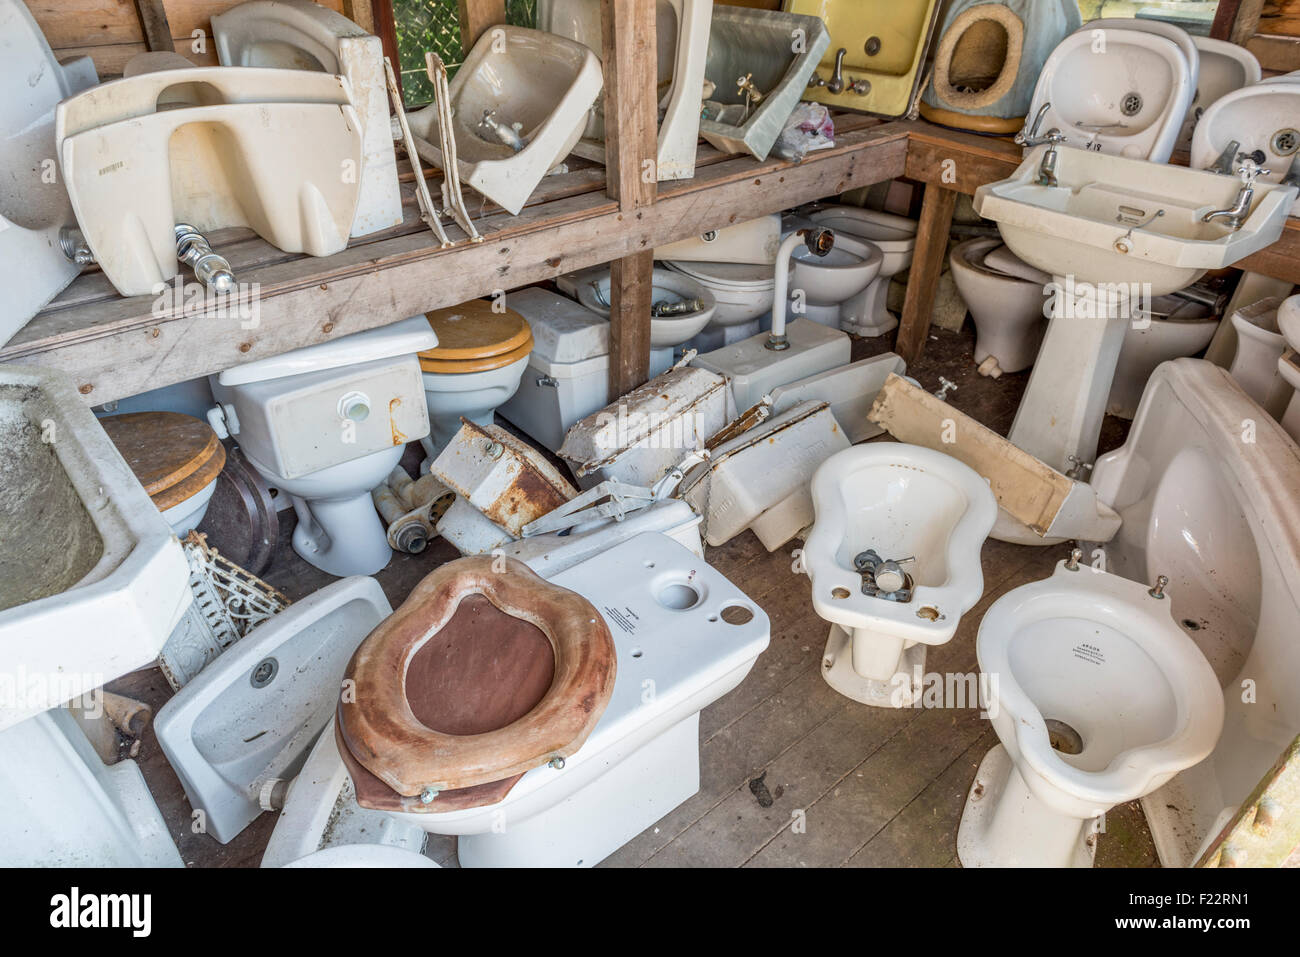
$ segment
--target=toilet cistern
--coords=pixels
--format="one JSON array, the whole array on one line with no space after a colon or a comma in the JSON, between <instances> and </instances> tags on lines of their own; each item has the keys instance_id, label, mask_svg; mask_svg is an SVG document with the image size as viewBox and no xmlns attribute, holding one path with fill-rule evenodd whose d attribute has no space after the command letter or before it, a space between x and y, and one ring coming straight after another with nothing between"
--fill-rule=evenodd
<instances>
[{"instance_id":1,"label":"toilet cistern","mask_svg":"<svg viewBox=\"0 0 1300 957\"><path fill-rule=\"evenodd\" d=\"M814 227L795 231L785 238L778 250L776 261L774 296L771 331L764 348L773 351L783 351L791 348L786 332L786 310L791 254L801 244L817 257L825 257L834 248L835 236L832 230L822 227Z\"/></svg>"}]
</instances>

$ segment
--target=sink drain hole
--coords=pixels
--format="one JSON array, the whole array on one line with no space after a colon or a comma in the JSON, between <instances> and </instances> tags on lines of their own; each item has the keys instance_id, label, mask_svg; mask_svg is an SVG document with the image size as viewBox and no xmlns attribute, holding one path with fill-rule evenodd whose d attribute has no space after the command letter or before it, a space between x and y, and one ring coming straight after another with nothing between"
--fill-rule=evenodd
<instances>
[{"instance_id":1,"label":"sink drain hole","mask_svg":"<svg viewBox=\"0 0 1300 957\"><path fill-rule=\"evenodd\" d=\"M1074 728L1063 722L1055 719L1046 719L1045 722L1049 736L1049 741L1052 748L1064 754L1076 755L1083 751L1083 739Z\"/></svg>"},{"instance_id":2,"label":"sink drain hole","mask_svg":"<svg viewBox=\"0 0 1300 957\"><path fill-rule=\"evenodd\" d=\"M273 657L268 657L257 664L253 670L250 679L250 684L255 688L263 688L269 685L274 679L278 671L278 661Z\"/></svg>"},{"instance_id":3,"label":"sink drain hole","mask_svg":"<svg viewBox=\"0 0 1300 957\"><path fill-rule=\"evenodd\" d=\"M1271 143L1273 152L1280 157L1294 154L1300 147L1300 131L1289 128L1281 130L1274 134Z\"/></svg>"},{"instance_id":4,"label":"sink drain hole","mask_svg":"<svg viewBox=\"0 0 1300 957\"><path fill-rule=\"evenodd\" d=\"M1122 98L1120 106L1122 114L1127 117L1131 117L1136 115L1142 110L1143 104L1143 98L1138 92L1130 92Z\"/></svg>"}]
</instances>

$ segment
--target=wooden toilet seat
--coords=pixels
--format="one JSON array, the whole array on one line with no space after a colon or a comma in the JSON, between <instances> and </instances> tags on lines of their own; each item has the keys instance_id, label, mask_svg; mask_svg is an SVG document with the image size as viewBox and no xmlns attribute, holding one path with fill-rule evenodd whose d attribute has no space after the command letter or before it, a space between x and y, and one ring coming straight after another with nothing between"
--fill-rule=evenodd
<instances>
[{"instance_id":1,"label":"wooden toilet seat","mask_svg":"<svg viewBox=\"0 0 1300 957\"><path fill-rule=\"evenodd\" d=\"M218 477L226 461L226 450L208 423L191 416L170 412L141 412L107 417L98 420L151 498L156 508L161 512L183 503L201 491Z\"/></svg>"},{"instance_id":2,"label":"wooden toilet seat","mask_svg":"<svg viewBox=\"0 0 1300 957\"><path fill-rule=\"evenodd\" d=\"M501 801L525 771L576 752L598 722L612 694L616 670L615 646L604 619L583 596L547 582L515 559L477 556L450 562L427 576L396 611L365 639L347 667L336 723L339 750L351 775L359 804L370 808L437 813ZM421 794L435 788L437 799L421 801Z\"/></svg>"},{"instance_id":3,"label":"wooden toilet seat","mask_svg":"<svg viewBox=\"0 0 1300 957\"><path fill-rule=\"evenodd\" d=\"M458 373L487 371L506 366L528 355L534 345L531 330L524 316L510 309L499 311L490 301L472 300L454 307L427 313L426 318L438 337L439 346L419 353L422 371L434 373Z\"/></svg>"}]
</instances>

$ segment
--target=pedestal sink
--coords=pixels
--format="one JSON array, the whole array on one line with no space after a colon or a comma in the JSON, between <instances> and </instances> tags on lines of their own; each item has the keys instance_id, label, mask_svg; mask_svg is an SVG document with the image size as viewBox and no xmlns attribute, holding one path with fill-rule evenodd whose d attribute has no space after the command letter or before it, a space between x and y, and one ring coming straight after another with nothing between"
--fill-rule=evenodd
<instances>
[{"instance_id":1,"label":"pedestal sink","mask_svg":"<svg viewBox=\"0 0 1300 957\"><path fill-rule=\"evenodd\" d=\"M1049 327L1009 437L1012 443L1060 471L1081 474L1080 466L1092 461L1126 323L1142 316L1151 297L1187 287L1210 269L1228 266L1272 244L1280 235L1297 189L1258 181L1249 186L1237 178L1060 146L1042 146L1030 154L1011 178L978 188L973 202L977 213L996 222L1005 243L1018 257L1054 276L1055 295ZM1240 202L1240 223L1225 214ZM1205 216L1215 210L1221 215L1206 223Z\"/></svg>"}]
</instances>

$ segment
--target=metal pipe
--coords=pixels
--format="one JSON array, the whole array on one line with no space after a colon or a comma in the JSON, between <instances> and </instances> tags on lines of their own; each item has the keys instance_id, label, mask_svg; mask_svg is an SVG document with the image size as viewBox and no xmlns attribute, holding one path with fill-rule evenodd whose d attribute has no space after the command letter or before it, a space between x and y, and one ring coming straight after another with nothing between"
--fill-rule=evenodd
<instances>
[{"instance_id":1,"label":"metal pipe","mask_svg":"<svg viewBox=\"0 0 1300 957\"><path fill-rule=\"evenodd\" d=\"M776 257L774 297L771 332L765 347L773 351L782 351L790 347L786 333L786 302L788 287L790 257L796 247L802 243L816 256L824 258L834 247L834 232L821 226L794 231L782 241Z\"/></svg>"}]
</instances>

